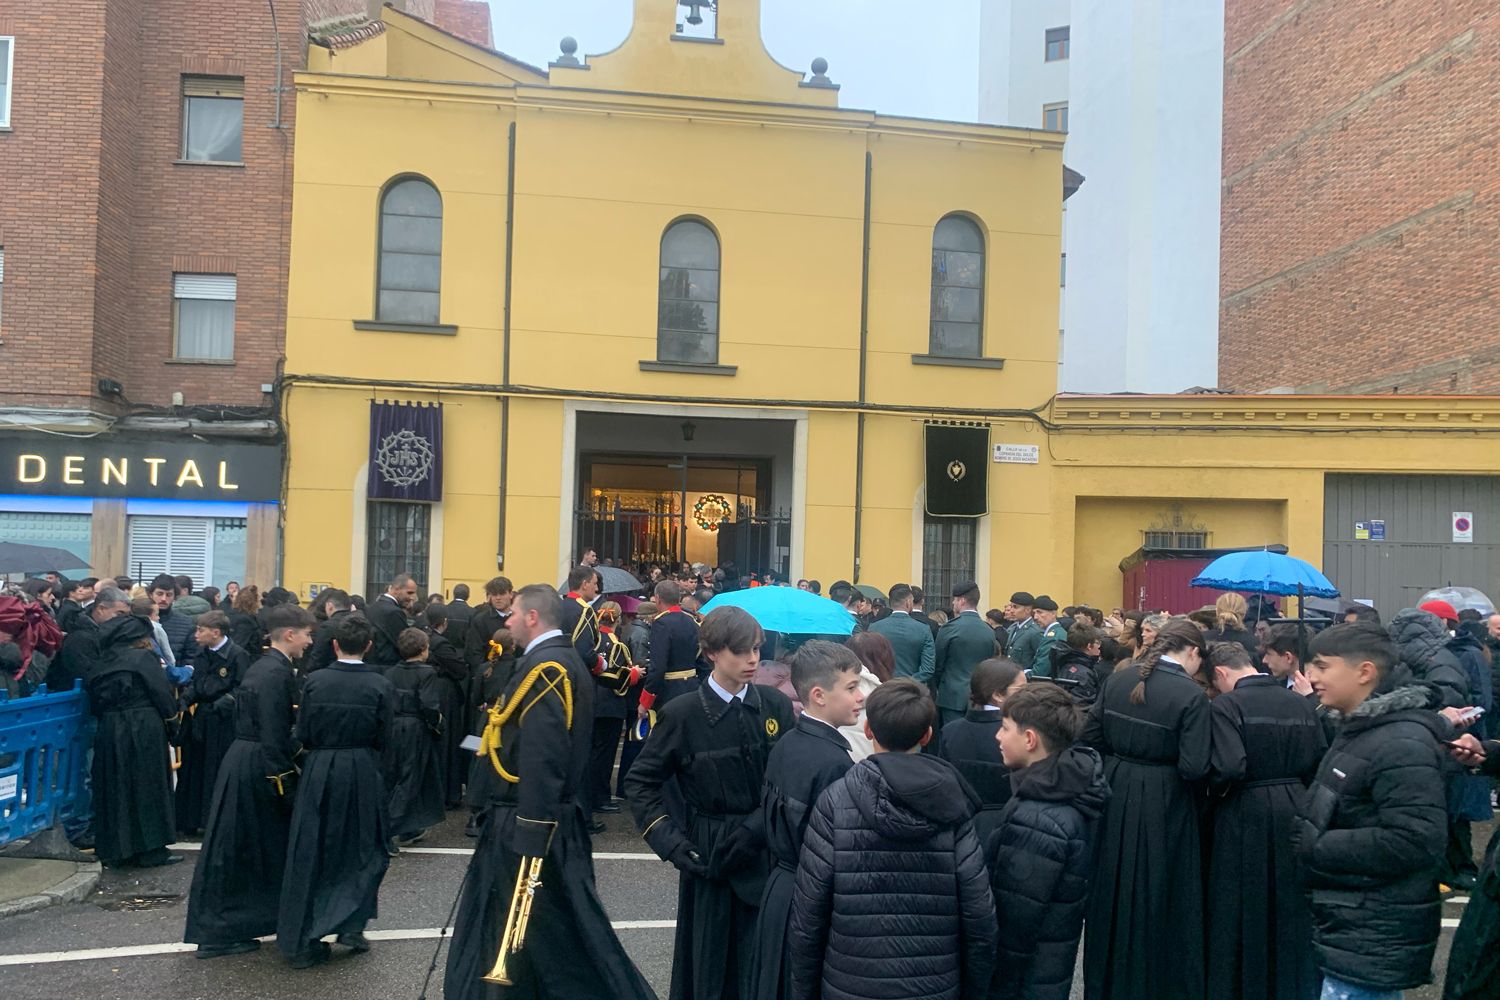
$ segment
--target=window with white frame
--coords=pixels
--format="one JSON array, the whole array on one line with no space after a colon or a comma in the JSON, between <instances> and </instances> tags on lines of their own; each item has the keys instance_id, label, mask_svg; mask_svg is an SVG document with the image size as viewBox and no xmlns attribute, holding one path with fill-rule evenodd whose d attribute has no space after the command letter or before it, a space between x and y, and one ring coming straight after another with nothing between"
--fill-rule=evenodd
<instances>
[{"instance_id":1,"label":"window with white frame","mask_svg":"<svg viewBox=\"0 0 1500 1000\"><path fill-rule=\"evenodd\" d=\"M237 280L234 275L174 274L174 358L185 360L232 361L234 356L234 335Z\"/></svg>"},{"instance_id":2,"label":"window with white frame","mask_svg":"<svg viewBox=\"0 0 1500 1000\"><path fill-rule=\"evenodd\" d=\"M3 316L4 294L4 247L0 245L0 335L3 335L4 329Z\"/></svg>"},{"instance_id":3,"label":"window with white frame","mask_svg":"<svg viewBox=\"0 0 1500 1000\"><path fill-rule=\"evenodd\" d=\"M11 98L13 87L13 57L15 42L14 36L0 36L0 128L9 128L11 118Z\"/></svg>"},{"instance_id":4,"label":"window with white frame","mask_svg":"<svg viewBox=\"0 0 1500 1000\"><path fill-rule=\"evenodd\" d=\"M243 105L243 79L222 77L184 76L182 80L183 114L181 159L189 161L227 163L242 163Z\"/></svg>"}]
</instances>

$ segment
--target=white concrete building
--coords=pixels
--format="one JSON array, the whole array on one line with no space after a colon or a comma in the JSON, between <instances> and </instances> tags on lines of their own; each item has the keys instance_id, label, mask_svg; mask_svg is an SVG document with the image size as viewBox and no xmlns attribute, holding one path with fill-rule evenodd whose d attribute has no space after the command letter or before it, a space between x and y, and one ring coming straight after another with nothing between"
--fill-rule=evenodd
<instances>
[{"instance_id":1,"label":"white concrete building","mask_svg":"<svg viewBox=\"0 0 1500 1000\"><path fill-rule=\"evenodd\" d=\"M1223 45L1223 0L981 0L980 118L991 123L1068 130L1067 164L1087 179L1065 208L1060 386L1065 391L1173 392L1197 385L1213 386L1217 376L1217 353Z\"/></svg>"}]
</instances>

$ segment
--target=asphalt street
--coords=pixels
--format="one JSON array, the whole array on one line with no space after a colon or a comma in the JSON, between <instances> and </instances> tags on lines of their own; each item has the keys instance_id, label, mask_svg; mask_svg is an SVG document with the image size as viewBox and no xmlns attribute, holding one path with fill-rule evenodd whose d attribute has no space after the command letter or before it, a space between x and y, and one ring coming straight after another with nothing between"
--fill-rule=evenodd
<instances>
[{"instance_id":1,"label":"asphalt street","mask_svg":"<svg viewBox=\"0 0 1500 1000\"><path fill-rule=\"evenodd\" d=\"M394 860L381 890L379 919L371 925L372 952L355 956L335 947L331 963L306 971L291 971L269 941L258 953L206 961L197 960L180 940L196 851L186 850L183 864L149 871L107 871L90 900L0 920L0 994L7 1000L256 1000L275 997L323 1000L414 1000L419 996L442 927L464 874L473 841L462 834L463 816L454 812L444 826ZM602 898L627 950L660 995L666 997L670 977L676 878L670 866L651 856L625 816L608 817L609 831L595 839L597 879ZM1462 913L1463 896L1445 902L1443 936L1435 965L1441 975L1453 929ZM1437 986L1407 993L1409 1000L1438 1000ZM440 998L444 947L428 996ZM1074 997L1081 997L1081 975L1075 980ZM1480 849L1488 830L1475 830Z\"/></svg>"}]
</instances>

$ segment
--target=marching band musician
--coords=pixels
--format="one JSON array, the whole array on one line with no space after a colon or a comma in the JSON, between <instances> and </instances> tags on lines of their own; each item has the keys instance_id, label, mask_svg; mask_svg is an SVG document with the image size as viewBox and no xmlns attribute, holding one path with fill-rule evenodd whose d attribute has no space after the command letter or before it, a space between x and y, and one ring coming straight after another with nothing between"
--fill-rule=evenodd
<instances>
[{"instance_id":1,"label":"marching band musician","mask_svg":"<svg viewBox=\"0 0 1500 1000\"><path fill-rule=\"evenodd\" d=\"M677 696L695 691L698 686L699 624L692 615L682 609L682 589L675 581L665 580L656 585L654 592L657 605L663 609L651 622L649 665L639 702L639 715L644 718L652 708L665 704Z\"/></svg>"},{"instance_id":2,"label":"marching band musician","mask_svg":"<svg viewBox=\"0 0 1500 1000\"><path fill-rule=\"evenodd\" d=\"M596 671L601 650L597 615L592 603L598 598L600 582L597 570L589 566L580 565L573 568L568 575L568 591L565 597L559 628L570 638L581 663L590 671Z\"/></svg>"},{"instance_id":3,"label":"marching band musician","mask_svg":"<svg viewBox=\"0 0 1500 1000\"><path fill-rule=\"evenodd\" d=\"M623 615L620 605L613 601L603 601L598 610L601 667L595 675L596 691L593 732L589 771L589 786L593 813L620 813L621 807L611 801L610 780L616 754L627 717L634 719L632 692L637 692L643 670L633 663L629 647L615 632Z\"/></svg>"},{"instance_id":4,"label":"marching band musician","mask_svg":"<svg viewBox=\"0 0 1500 1000\"><path fill-rule=\"evenodd\" d=\"M587 776L596 684L562 629L565 601L549 586L532 584L519 591L508 627L525 652L498 705L493 707L480 751L499 774L463 888L446 967L444 993L451 1000L481 1000L486 997L656 998L612 930L595 886L587 826ZM521 901L515 885L537 858L543 862L522 939L507 934L508 905ZM484 978L498 967L496 948L507 949L505 972L509 985L491 986Z\"/></svg>"}]
</instances>

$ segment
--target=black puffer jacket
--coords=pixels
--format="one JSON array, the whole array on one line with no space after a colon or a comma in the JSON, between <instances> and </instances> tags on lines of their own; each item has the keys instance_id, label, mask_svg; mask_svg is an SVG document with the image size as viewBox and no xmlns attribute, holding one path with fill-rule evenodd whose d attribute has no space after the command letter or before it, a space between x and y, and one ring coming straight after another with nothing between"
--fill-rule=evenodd
<instances>
[{"instance_id":1,"label":"black puffer jacket","mask_svg":"<svg viewBox=\"0 0 1500 1000\"><path fill-rule=\"evenodd\" d=\"M970 822L977 805L974 795L950 764L932 754L879 753L861 762L820 797L808 825L796 879L788 937L794 1000L952 1000L983 996L993 968L996 942L995 909L982 852Z\"/></svg>"},{"instance_id":2,"label":"black puffer jacket","mask_svg":"<svg viewBox=\"0 0 1500 1000\"><path fill-rule=\"evenodd\" d=\"M1466 707L1471 704L1468 680L1463 667L1453 652L1447 648L1451 637L1440 619L1432 613L1418 609L1404 609L1392 619L1388 628L1390 637L1397 647L1401 658L1417 680L1439 688L1442 699L1440 707Z\"/></svg>"},{"instance_id":3,"label":"black puffer jacket","mask_svg":"<svg viewBox=\"0 0 1500 1000\"><path fill-rule=\"evenodd\" d=\"M1441 905L1436 881L1448 834L1440 741L1454 739L1453 729L1437 711L1439 694L1428 685L1414 684L1372 697L1342 719L1337 735L1323 760L1292 830L1294 846L1304 871L1314 927L1313 940L1320 968L1327 974L1374 991L1413 989L1431 980L1431 965L1440 929Z\"/></svg>"},{"instance_id":4,"label":"black puffer jacket","mask_svg":"<svg viewBox=\"0 0 1500 1000\"><path fill-rule=\"evenodd\" d=\"M1090 748L1075 746L1012 774L1013 795L1001 812L1000 824L986 847L999 924L999 950L989 997L993 1000L1067 1000L1071 991L1091 866L1091 840L1095 823L1111 795L1099 755Z\"/></svg>"}]
</instances>

